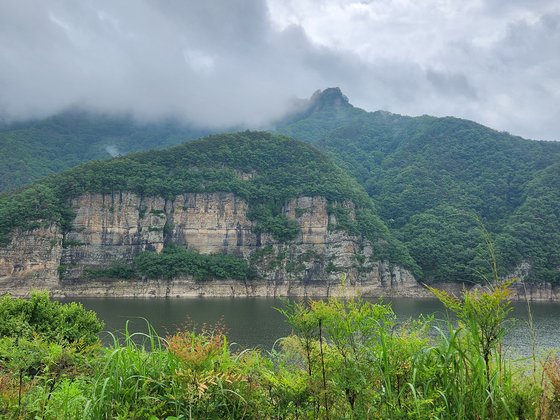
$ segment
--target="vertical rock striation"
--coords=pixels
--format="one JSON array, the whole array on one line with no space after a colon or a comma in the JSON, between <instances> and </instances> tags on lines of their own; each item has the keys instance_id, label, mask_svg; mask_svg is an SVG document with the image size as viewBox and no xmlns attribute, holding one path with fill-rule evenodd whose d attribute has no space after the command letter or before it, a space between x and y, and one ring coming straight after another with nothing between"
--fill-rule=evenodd
<instances>
[{"instance_id":1,"label":"vertical rock striation","mask_svg":"<svg viewBox=\"0 0 560 420\"><path fill-rule=\"evenodd\" d=\"M7 247L0 247L0 290L7 292L12 290L16 291L22 289L30 290L34 288L51 289L59 286L59 266L62 255L62 244L63 236L57 224L51 224L28 231L15 231L12 236L12 241Z\"/></svg>"},{"instance_id":2,"label":"vertical rock striation","mask_svg":"<svg viewBox=\"0 0 560 420\"><path fill-rule=\"evenodd\" d=\"M346 292L372 295L395 294L414 295L420 288L412 275L408 271L376 260L371 243L358 236L352 236L338 228L335 214L329 214L327 200L322 197L300 197L285 203L281 211L285 216L296 221L300 228L300 234L295 240L283 243L275 240L271 235L254 233L254 222L248 219L248 203L231 193L186 193L169 200L158 197L143 197L134 193L121 192L109 194L86 194L72 201L71 207L75 215L71 230L63 234L56 225L14 234L11 245L0 249L0 284L5 290L15 292L33 287L47 288L58 293L86 294L89 288L99 291L106 287L106 293L127 295L126 288L136 291L132 295L169 295L171 289L175 295L207 294L234 295L329 295L339 289L341 275L346 274ZM116 261L129 262L138 254L145 251L161 252L165 244L172 244L207 254L227 253L243 257L253 265L259 278L250 282L207 282L200 286L190 279L175 279L160 290L158 286L151 287L149 291L139 291L138 284L147 283L147 278L125 283L116 292L117 281L96 282L83 280L84 269L104 267ZM330 204L344 207L352 219L355 215L352 202Z\"/></svg>"}]
</instances>

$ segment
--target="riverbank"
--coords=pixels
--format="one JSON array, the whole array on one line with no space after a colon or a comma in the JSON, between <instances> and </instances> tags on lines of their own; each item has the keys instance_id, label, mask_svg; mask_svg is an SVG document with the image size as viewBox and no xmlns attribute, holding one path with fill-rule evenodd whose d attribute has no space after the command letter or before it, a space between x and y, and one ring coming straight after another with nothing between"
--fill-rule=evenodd
<instances>
[{"instance_id":1,"label":"riverbank","mask_svg":"<svg viewBox=\"0 0 560 420\"><path fill-rule=\"evenodd\" d=\"M205 324L198 330L188 328L160 337L150 325L147 333L134 333L127 329L104 348L95 336L102 327L94 313L73 302L64 304L51 300L46 294L35 294L29 299L2 298L2 343L0 378L3 388L0 416L12 418L233 418L405 418L418 419L439 417L444 412L447 418L557 418L560 413L560 359L553 355L515 360L505 357L503 344L511 305L506 299L507 290L503 286L490 293L471 293L462 302L440 293L441 303L463 322L459 325L449 319L439 334L432 334L435 320L431 317L421 317L411 322L399 322L391 305L344 299L312 300L305 304L288 303L282 313L291 332L277 341L273 352L232 346L221 324ZM480 335L481 330L492 330L495 335Z\"/></svg>"},{"instance_id":2,"label":"riverbank","mask_svg":"<svg viewBox=\"0 0 560 420\"><path fill-rule=\"evenodd\" d=\"M22 285L15 282L0 284L0 293L20 297L29 296L32 290L46 290L54 297L68 298L73 297L174 298L197 297L305 297L318 298L334 296L339 297L361 296L366 298L391 297L422 298L433 298L433 294L422 284L409 282L377 283L358 283L346 282L343 288L339 282L315 281L279 281L275 282L227 280L195 281L191 277L172 280L96 280L70 281L45 284L39 281ZM549 283L532 283L516 282L511 285L511 301L541 301L560 302L560 288ZM461 283L448 282L432 284L431 286L459 296L463 291L472 289L473 285Z\"/></svg>"}]
</instances>

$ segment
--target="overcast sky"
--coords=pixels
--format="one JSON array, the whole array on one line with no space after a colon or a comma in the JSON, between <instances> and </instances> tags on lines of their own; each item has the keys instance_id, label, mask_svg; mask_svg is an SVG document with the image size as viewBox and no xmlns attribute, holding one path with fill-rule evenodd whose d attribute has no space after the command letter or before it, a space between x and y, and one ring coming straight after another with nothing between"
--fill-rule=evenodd
<instances>
[{"instance_id":1,"label":"overcast sky","mask_svg":"<svg viewBox=\"0 0 560 420\"><path fill-rule=\"evenodd\" d=\"M142 119L176 116L201 125L235 125L262 126L286 110L290 97L308 98L315 90L338 85L354 105L373 111L381 109L405 115L451 115L471 119L497 129L530 138L560 140L560 2L556 0L374 0L368 1L314 0L228 0L214 1L98 0L66 1L46 0L0 1L0 115L12 119L47 116L76 105L104 112L130 112Z\"/></svg>"}]
</instances>

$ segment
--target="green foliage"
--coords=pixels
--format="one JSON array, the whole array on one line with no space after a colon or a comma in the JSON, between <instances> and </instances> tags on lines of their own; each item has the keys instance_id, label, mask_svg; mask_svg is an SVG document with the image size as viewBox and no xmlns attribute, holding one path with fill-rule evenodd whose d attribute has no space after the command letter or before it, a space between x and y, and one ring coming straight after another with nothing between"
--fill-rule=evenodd
<instances>
[{"instance_id":1,"label":"green foliage","mask_svg":"<svg viewBox=\"0 0 560 420\"><path fill-rule=\"evenodd\" d=\"M82 404L72 399L81 396L81 392L73 392L69 386L71 380L80 376L91 374L90 363L94 361L100 346L98 335L104 325L94 312L85 310L81 304L73 303L63 304L50 300L47 293L34 292L29 299L18 299L5 296L0 299L0 417L5 418L54 418L56 411L48 412L47 405L51 402L51 407L64 411L59 412L79 414Z\"/></svg>"},{"instance_id":2,"label":"green foliage","mask_svg":"<svg viewBox=\"0 0 560 420\"><path fill-rule=\"evenodd\" d=\"M549 281L555 283L560 282L560 222L560 208L558 204L560 199L560 164L554 164L539 172L523 191L523 203L517 208L496 238L497 253L501 260L501 267L516 267L523 262L527 263L531 266L530 277L536 281Z\"/></svg>"},{"instance_id":3,"label":"green foliage","mask_svg":"<svg viewBox=\"0 0 560 420\"><path fill-rule=\"evenodd\" d=\"M342 300L332 298L328 300L289 304L283 312L293 329L293 335L282 342L282 352L275 353L277 369L272 392L283 397L282 415L296 417L298 412L315 417L330 418L538 418L545 405L556 414L553 398L543 398L541 378L515 373L514 363L501 358L501 345L510 308L507 285L502 285L490 291L475 290L466 293L462 299L434 290L437 295L457 316L459 323L447 322L447 331L441 331L441 322L433 323L431 319L421 319L397 325L394 314L389 306L369 303L358 299ZM559 376L555 367L551 367L549 377Z\"/></svg>"},{"instance_id":4,"label":"green foliage","mask_svg":"<svg viewBox=\"0 0 560 420\"><path fill-rule=\"evenodd\" d=\"M75 343L80 342L86 345L97 342L97 335L103 329L103 324L93 311L85 310L81 304L73 302L64 304L51 300L47 292L33 292L29 300L12 298L8 294L0 299L0 337L23 338L31 340L37 335L49 342Z\"/></svg>"},{"instance_id":5,"label":"green foliage","mask_svg":"<svg viewBox=\"0 0 560 420\"><path fill-rule=\"evenodd\" d=\"M478 234L470 230L472 216L467 216L464 221L449 216L458 209L462 212L479 216L496 239L501 274L511 274L522 262L530 265L529 280L560 282L560 225L558 211L560 204L558 192L560 145L555 142L530 141L492 130L473 122L450 117L440 118L425 116L413 118L381 111L370 113L351 106L339 91L328 89L312 98L308 109L278 124L277 131L310 143L325 151L359 181L376 203L378 213L394 235L402 240L421 269L422 279L476 282L488 272L476 244Z\"/></svg>"},{"instance_id":6,"label":"green foliage","mask_svg":"<svg viewBox=\"0 0 560 420\"><path fill-rule=\"evenodd\" d=\"M274 250L271 244L266 246L262 247L256 249L256 250L252 255L252 260L257 261L258 261L270 255L274 254Z\"/></svg>"},{"instance_id":7,"label":"green foliage","mask_svg":"<svg viewBox=\"0 0 560 420\"><path fill-rule=\"evenodd\" d=\"M142 124L127 116L96 115L78 111L63 113L43 120L23 122L0 127L0 192L14 190L53 173L57 173L85 162L96 159L107 159L116 153L123 155L136 151L168 147L208 134L209 130L197 129L183 125L173 121L164 121L157 123Z\"/></svg>"},{"instance_id":8,"label":"green foliage","mask_svg":"<svg viewBox=\"0 0 560 420\"><path fill-rule=\"evenodd\" d=\"M254 226L256 232L269 233L278 241L290 241L297 237L299 230L296 222L287 218L281 208L291 199L302 196L324 196L330 202L351 201L372 219L371 223L377 225L376 236L367 238L377 241L381 250L391 261L415 269L414 261L405 252L393 255L392 249L397 242L377 215L371 199L356 182L315 148L280 135L249 131L240 133L213 136L166 150L134 154L106 161L95 161L47 178L21 191L0 196L0 245L8 243L15 229L28 229L53 222L61 225L65 230L69 229L74 217L70 210L70 200L88 192L110 194L109 205L114 209L122 204L122 195L118 192L129 191L145 196L158 196L172 201L182 193L233 193L249 202L249 217L256 222ZM168 221L162 230L168 234L172 226ZM362 228L359 224L349 232L355 234ZM161 210L154 210L153 215L161 214ZM385 243L393 244L385 248Z\"/></svg>"},{"instance_id":9,"label":"green foliage","mask_svg":"<svg viewBox=\"0 0 560 420\"><path fill-rule=\"evenodd\" d=\"M83 272L83 276L88 279L133 279L136 274L133 268L130 264L127 264L121 261L115 261L106 267L98 268L92 268L86 267Z\"/></svg>"},{"instance_id":10,"label":"green foliage","mask_svg":"<svg viewBox=\"0 0 560 420\"><path fill-rule=\"evenodd\" d=\"M62 244L63 248L68 248L80 246L83 246L84 244L83 242L76 240L66 239L66 237Z\"/></svg>"},{"instance_id":11,"label":"green foliage","mask_svg":"<svg viewBox=\"0 0 560 420\"><path fill-rule=\"evenodd\" d=\"M458 382L460 394L454 395L463 405L457 413L461 417L471 412L477 412L481 418L494 417L516 412L506 405L515 402L511 395L507 400L507 392L511 393L514 386L511 375L501 353L501 343L504 337L507 317L511 309L508 284L499 284L489 291L483 291L476 289L464 292L462 299L436 289L430 289L444 304L449 309L457 316L459 323L458 329L450 331L450 347L457 353L455 357L463 359L463 378ZM521 417L525 417L529 413L524 413Z\"/></svg>"},{"instance_id":12,"label":"green foliage","mask_svg":"<svg viewBox=\"0 0 560 420\"><path fill-rule=\"evenodd\" d=\"M498 345L502 340L505 333L505 323L508 314L511 310L511 305L509 299L509 290L507 284L499 284L489 291L484 292L478 289L464 292L462 300L441 290L430 288L431 292L449 309L454 312L460 322L460 327L469 341L469 345L479 349L482 356L485 360L485 365L488 369L490 358L500 351Z\"/></svg>"},{"instance_id":13,"label":"green foliage","mask_svg":"<svg viewBox=\"0 0 560 420\"><path fill-rule=\"evenodd\" d=\"M284 215L278 214L278 210L277 206L257 205L251 208L247 215L250 220L257 222L253 230L256 234L263 233L270 233L274 239L283 242L294 240L300 232L299 226L296 221L289 219Z\"/></svg>"},{"instance_id":14,"label":"green foliage","mask_svg":"<svg viewBox=\"0 0 560 420\"><path fill-rule=\"evenodd\" d=\"M338 89L327 89L314 95L307 107L276 123L277 131L312 144L329 155L349 174L353 175L375 201L378 209L373 211L389 226L390 237L401 238L407 250L414 254L414 265L407 266L424 280L456 280L478 282L485 267L473 242L477 235L465 229L468 224L449 220L449 208L478 215L496 239L501 274L510 274L525 263L530 267L528 280L560 282L560 243L558 182L560 147L556 142L529 141L461 119L424 116L413 118L381 111L370 113L352 106ZM218 141L219 135L209 142L155 154L152 162L148 155L132 155L109 162L93 162L63 176L42 182L27 190L19 191L16 198L0 195L0 245L8 244L12 230L36 228L43 219L67 225L72 218L67 209L67 199L86 191L110 193L127 190L173 198L181 192L232 191L258 204L272 205L273 213L267 224L281 236L291 229L275 218L285 200L303 193L310 195L326 194L331 202L345 198L365 206L364 197L343 171L315 160L317 151L274 139L260 134L261 141L255 142L256 134L238 133L227 137L239 147L230 147ZM38 121L0 127L0 191L16 188L42 177L91 160L108 158L106 146L115 145L120 153L169 146L204 133L171 122L142 125L128 118L116 118L73 112ZM433 236L430 227L436 220L444 224ZM239 172L252 176L251 180L240 180ZM433 252L418 249L422 243Z\"/></svg>"},{"instance_id":15,"label":"green foliage","mask_svg":"<svg viewBox=\"0 0 560 420\"><path fill-rule=\"evenodd\" d=\"M83 399L81 389L73 389L69 385L77 378L91 374L90 364L97 355L99 344L87 346L80 346L76 343L66 343L62 344L46 340L40 336L36 336L32 339L7 337L0 338L0 414L4 418L55 418L57 413L68 415L72 412L76 418L83 408Z\"/></svg>"},{"instance_id":16,"label":"green foliage","mask_svg":"<svg viewBox=\"0 0 560 420\"><path fill-rule=\"evenodd\" d=\"M524 419L555 418L560 415L559 392L560 365L558 358L550 357L543 362L542 374L526 375L526 364L502 358L501 346L509 310L506 284L490 291L474 290L459 298L438 291L434 292L456 316L458 321L436 322L427 317L398 324L391 306L357 299L335 299L287 303L283 311L293 333L279 341L268 355L258 349L232 350L221 325L181 331L165 338L159 337L147 322L147 333L130 334L126 325L122 336L113 336L113 342L106 349L84 352L39 338L32 340L0 338L0 415L9 418L160 418L175 419L198 418L301 418L349 419L361 418L460 419L467 418Z\"/></svg>"},{"instance_id":17,"label":"green foliage","mask_svg":"<svg viewBox=\"0 0 560 420\"><path fill-rule=\"evenodd\" d=\"M349 232L353 235L359 235L359 228L355 220L353 220L350 214L350 209L343 207L340 205L336 205L329 203L327 210L330 215L334 215L336 222L334 226L335 229Z\"/></svg>"},{"instance_id":18,"label":"green foliage","mask_svg":"<svg viewBox=\"0 0 560 420\"><path fill-rule=\"evenodd\" d=\"M420 278L422 272L403 244L392 235L387 227L377 215L372 207L364 207L356 209L354 219L351 215L351 209L338 204L329 204L327 209L329 213L335 216L336 223L334 227L330 225L328 227L348 232L352 235L360 235L367 239L373 246L373 252L372 257L377 260L384 260L407 268L414 274Z\"/></svg>"},{"instance_id":19,"label":"green foliage","mask_svg":"<svg viewBox=\"0 0 560 420\"><path fill-rule=\"evenodd\" d=\"M356 219L359 229L363 236L370 240L373 245L373 256L379 259L388 261L394 264L408 268L416 277L421 277L421 270L413 259L404 245L391 235L387 227L380 218L376 217L371 209L364 208L356 210Z\"/></svg>"},{"instance_id":20,"label":"green foliage","mask_svg":"<svg viewBox=\"0 0 560 420\"><path fill-rule=\"evenodd\" d=\"M141 253L130 262L116 261L105 267L85 267L83 274L86 279L103 279L130 280L144 278L170 280L177 277L189 275L198 281L217 279L252 280L256 274L253 268L248 264L244 258L225 254L205 255L176 246L168 245L159 253L148 251Z\"/></svg>"},{"instance_id":21,"label":"green foliage","mask_svg":"<svg viewBox=\"0 0 560 420\"><path fill-rule=\"evenodd\" d=\"M486 258L487 250L483 247L484 239L477 221L475 217L452 207L443 205L412 217L406 226L402 228L402 238L408 238L407 243L411 255L415 261L422 261L422 268L425 277L433 281L441 281L482 282L488 275L491 267L487 264Z\"/></svg>"},{"instance_id":22,"label":"green foliage","mask_svg":"<svg viewBox=\"0 0 560 420\"><path fill-rule=\"evenodd\" d=\"M0 246L9 243L11 232L17 229L26 230L30 230L38 228L52 221L62 224L65 216L69 215L67 211L62 204L54 189L47 185L42 185L38 184L28 188L18 193L16 198L14 195L0 195Z\"/></svg>"},{"instance_id":23,"label":"green foliage","mask_svg":"<svg viewBox=\"0 0 560 420\"><path fill-rule=\"evenodd\" d=\"M226 279L251 280L255 275L253 270L243 258L230 255L205 255L194 252L181 247L167 246L161 253L149 252L145 252L138 255L134 260L133 266L137 277L172 279L182 275L191 275L197 280Z\"/></svg>"}]
</instances>

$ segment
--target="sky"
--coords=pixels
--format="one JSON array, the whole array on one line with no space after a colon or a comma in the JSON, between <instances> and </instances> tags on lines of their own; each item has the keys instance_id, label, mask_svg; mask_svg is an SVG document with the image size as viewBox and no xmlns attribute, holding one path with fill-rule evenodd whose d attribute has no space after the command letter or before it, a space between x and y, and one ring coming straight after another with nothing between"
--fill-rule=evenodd
<instances>
[{"instance_id":1,"label":"sky","mask_svg":"<svg viewBox=\"0 0 560 420\"><path fill-rule=\"evenodd\" d=\"M405 115L454 116L473 120L496 129L532 139L560 140L560 2L556 0L386 0L357 1L325 0L161 0L19 0L0 2L0 117L8 121L44 117L74 107L106 113L129 113L142 120L176 117L195 125L217 127L263 127L289 110L294 97L306 98L319 88L340 87L351 103L369 111L383 110Z\"/></svg>"}]
</instances>

